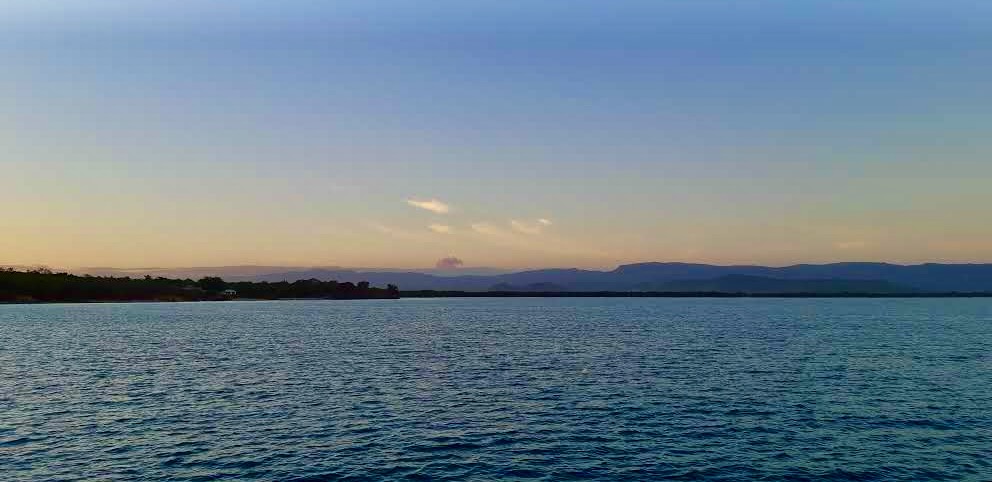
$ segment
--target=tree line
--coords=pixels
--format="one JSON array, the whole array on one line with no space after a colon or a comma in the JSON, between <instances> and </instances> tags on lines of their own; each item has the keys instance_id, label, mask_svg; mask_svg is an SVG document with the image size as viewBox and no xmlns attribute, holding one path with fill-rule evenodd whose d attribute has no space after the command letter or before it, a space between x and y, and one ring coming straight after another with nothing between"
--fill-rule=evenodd
<instances>
[{"instance_id":1,"label":"tree line","mask_svg":"<svg viewBox=\"0 0 992 482\"><path fill-rule=\"evenodd\" d=\"M221 300L236 298L261 299L283 299L292 298L315 299L393 299L399 297L399 289L394 285L389 285L385 288L372 287L368 282L353 283L349 282L323 281L314 279L289 282L228 282L218 277L205 277L198 280L146 276L142 278L93 276L53 272L47 269L38 269L27 271L18 271L11 268L0 268L0 302L111 301L198 301Z\"/></svg>"}]
</instances>

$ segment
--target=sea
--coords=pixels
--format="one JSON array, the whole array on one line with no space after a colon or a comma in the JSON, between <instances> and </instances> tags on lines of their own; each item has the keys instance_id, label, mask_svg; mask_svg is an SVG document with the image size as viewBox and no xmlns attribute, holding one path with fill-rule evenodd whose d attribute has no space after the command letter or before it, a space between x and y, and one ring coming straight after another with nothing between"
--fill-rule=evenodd
<instances>
[{"instance_id":1,"label":"sea","mask_svg":"<svg viewBox=\"0 0 992 482\"><path fill-rule=\"evenodd\" d=\"M992 481L992 299L473 298L396 300L0 305L0 481L203 481L558 480L867 481Z\"/></svg>"}]
</instances>

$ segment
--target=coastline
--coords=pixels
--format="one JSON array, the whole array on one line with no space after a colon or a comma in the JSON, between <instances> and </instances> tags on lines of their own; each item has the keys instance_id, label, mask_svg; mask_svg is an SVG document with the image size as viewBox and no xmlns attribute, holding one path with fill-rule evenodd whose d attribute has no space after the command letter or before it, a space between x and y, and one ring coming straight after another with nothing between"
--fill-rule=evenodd
<instances>
[{"instance_id":1,"label":"coastline","mask_svg":"<svg viewBox=\"0 0 992 482\"><path fill-rule=\"evenodd\" d=\"M144 303L149 304L153 303L162 304L187 303L212 303L245 302L284 301L342 301L365 300L396 300L401 298L278 298L274 299L254 298L234 298L232 299L189 299L167 300L48 300L16 301L0 301L0 305L36 305L59 304L140 304Z\"/></svg>"},{"instance_id":2,"label":"coastline","mask_svg":"<svg viewBox=\"0 0 992 482\"><path fill-rule=\"evenodd\" d=\"M340 301L373 300L428 299L453 298L747 298L770 299L810 299L815 298L862 299L988 298L992 298L992 293L987 292L967 293L900 293L884 294L860 293L749 293L697 292L674 293L670 292L445 292L417 291L402 294L394 298L284 298L268 299L258 298L159 300L58 300L0 301L0 305L92 304L187 303L263 302L268 301Z\"/></svg>"},{"instance_id":3,"label":"coastline","mask_svg":"<svg viewBox=\"0 0 992 482\"><path fill-rule=\"evenodd\" d=\"M900 293L755 293L733 292L626 292L606 291L584 292L532 292L498 291L473 292L467 291L442 291L422 290L418 291L401 292L400 298L517 298L521 297L542 298L992 298L992 292Z\"/></svg>"}]
</instances>

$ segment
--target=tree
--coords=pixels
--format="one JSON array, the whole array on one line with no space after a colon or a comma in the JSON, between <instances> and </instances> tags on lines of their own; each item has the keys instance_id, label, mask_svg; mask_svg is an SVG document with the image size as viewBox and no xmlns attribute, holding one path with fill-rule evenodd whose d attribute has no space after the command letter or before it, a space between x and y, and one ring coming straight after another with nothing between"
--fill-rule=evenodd
<instances>
[{"instance_id":1,"label":"tree","mask_svg":"<svg viewBox=\"0 0 992 482\"><path fill-rule=\"evenodd\" d=\"M217 292L222 291L227 288L227 283L223 279L219 277L204 277L196 282L196 286L206 291Z\"/></svg>"}]
</instances>

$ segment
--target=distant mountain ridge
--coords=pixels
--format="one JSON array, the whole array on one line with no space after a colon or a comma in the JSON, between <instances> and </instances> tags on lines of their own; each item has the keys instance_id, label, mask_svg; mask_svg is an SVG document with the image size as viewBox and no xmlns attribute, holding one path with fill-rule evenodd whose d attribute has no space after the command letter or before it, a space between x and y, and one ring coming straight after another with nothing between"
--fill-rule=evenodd
<instances>
[{"instance_id":1,"label":"distant mountain ridge","mask_svg":"<svg viewBox=\"0 0 992 482\"><path fill-rule=\"evenodd\" d=\"M812 279L784 279L735 274L709 279L673 281L657 283L645 283L639 286L640 290L662 292L711 292L761 294L796 294L800 293L839 294L848 293L873 294L915 293L920 290L882 280Z\"/></svg>"},{"instance_id":2,"label":"distant mountain ridge","mask_svg":"<svg viewBox=\"0 0 992 482\"><path fill-rule=\"evenodd\" d=\"M535 283L523 286L511 285L507 283L500 283L490 287L487 291L518 292L559 292L568 291L560 286L550 283Z\"/></svg>"},{"instance_id":3,"label":"distant mountain ridge","mask_svg":"<svg viewBox=\"0 0 992 482\"><path fill-rule=\"evenodd\" d=\"M761 286L776 285L790 293L804 287L831 291L840 285L892 292L893 288L920 292L969 292L992 291L992 264L937 264L901 265L885 263L857 262L822 264L803 264L781 267L748 265L730 266L684 263L662 263L654 262L622 265L611 271L572 269L545 269L493 275L440 276L418 272L377 272L321 268L251 276L251 280L274 281L309 279L348 281L356 282L366 280L377 286L396 284L403 290L442 290L487 291L498 285L523 290L532 290L539 286L553 287L557 290L580 291L649 291L673 283L668 289L678 286L693 286L692 282L708 281L710 286L732 286L744 288L733 291L765 290ZM785 283L768 280L789 281Z\"/></svg>"}]
</instances>

